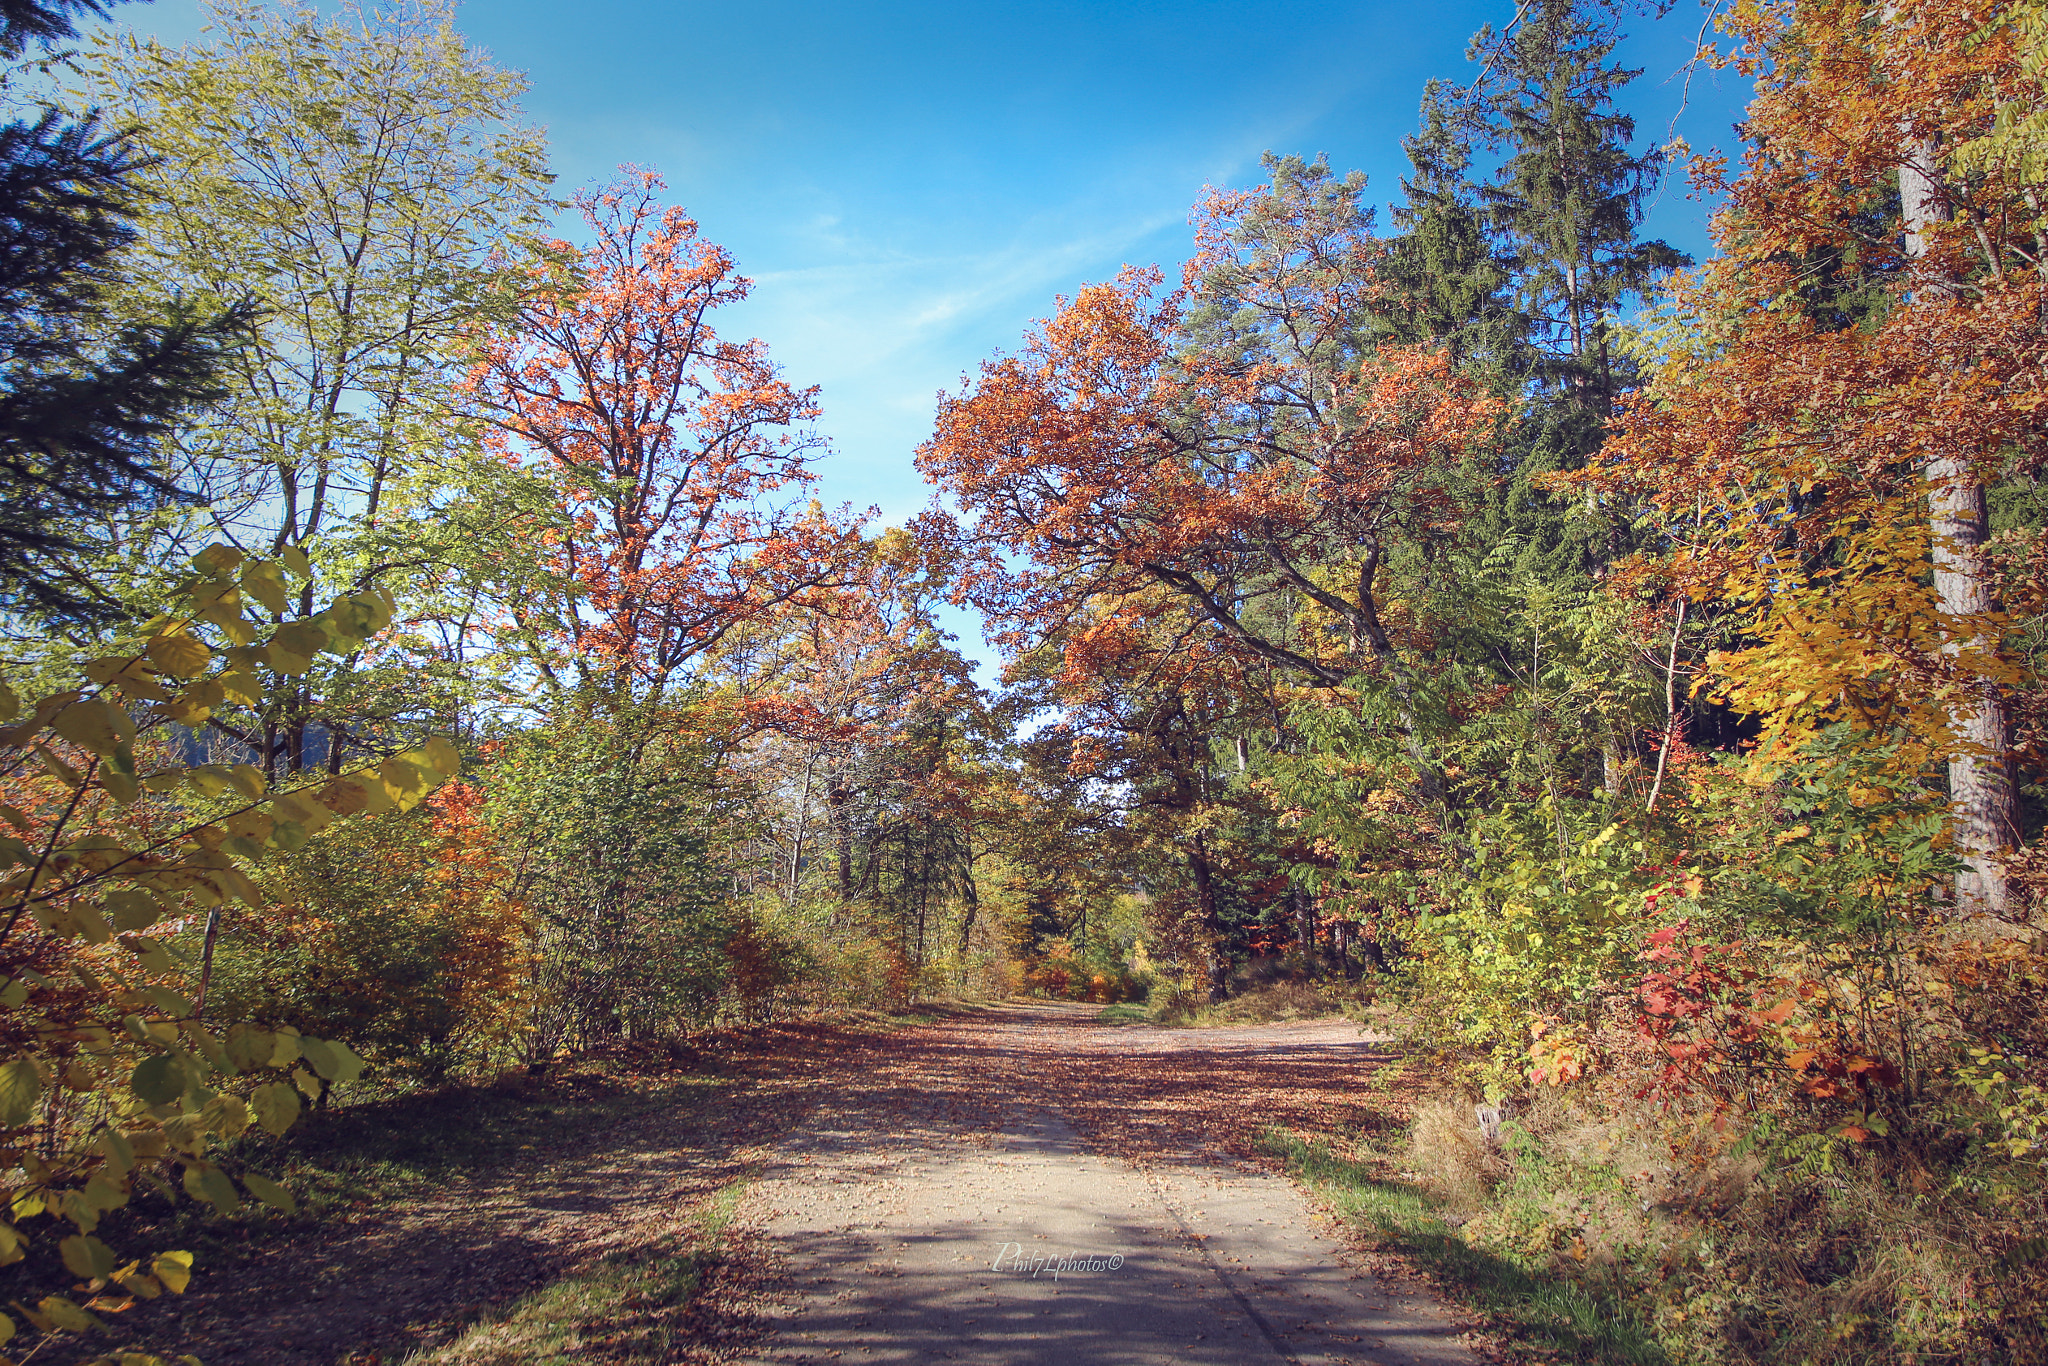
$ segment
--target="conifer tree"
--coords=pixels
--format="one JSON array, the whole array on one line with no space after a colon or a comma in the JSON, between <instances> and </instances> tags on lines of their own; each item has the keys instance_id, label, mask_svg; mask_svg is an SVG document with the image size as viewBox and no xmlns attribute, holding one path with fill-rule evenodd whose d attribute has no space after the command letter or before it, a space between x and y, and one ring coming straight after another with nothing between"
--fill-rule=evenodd
<instances>
[{"instance_id":1,"label":"conifer tree","mask_svg":"<svg viewBox=\"0 0 2048 1366\"><path fill-rule=\"evenodd\" d=\"M1639 240L1636 233L1662 165L1661 151L1633 152L1634 120L1613 108L1613 94L1642 73L1609 62L1619 38L1604 0L1539 0L1509 32L1480 31L1471 49L1487 66L1468 97L1468 117L1488 147L1505 155L1493 183L1478 188L1480 208L1512 276L1536 357L1532 377L1540 388L1595 421L1585 431L1589 449L1630 376L1613 351L1605 319L1626 301L1688 258L1663 242Z\"/></svg>"},{"instance_id":2,"label":"conifer tree","mask_svg":"<svg viewBox=\"0 0 2048 1366\"><path fill-rule=\"evenodd\" d=\"M209 315L175 308L157 321L116 323L105 305L118 254L134 239L131 181L147 162L126 131L109 131L91 116L71 122L48 108L0 127L0 611L43 621L84 623L117 617L120 607L83 572L79 555L95 538L88 519L126 508L188 497L162 472L155 444L180 412L215 395L212 376L247 317L240 308ZM0 0L0 59L19 66L30 49L75 36L74 17L105 15L101 0Z\"/></svg>"},{"instance_id":3,"label":"conifer tree","mask_svg":"<svg viewBox=\"0 0 2048 1366\"><path fill-rule=\"evenodd\" d=\"M1458 90L1434 79L1424 90L1421 132L1402 141L1415 174L1401 180L1405 203L1394 208L1391 216L1400 233L1389 241L1382 272L1388 291L1375 310L1379 330L1396 344L1443 343L1457 363L1491 373L1497 382L1511 383L1526 367L1524 338L1528 323L1507 292L1513 279L1495 244L1469 173L1473 159L1471 132L1457 106Z\"/></svg>"}]
</instances>

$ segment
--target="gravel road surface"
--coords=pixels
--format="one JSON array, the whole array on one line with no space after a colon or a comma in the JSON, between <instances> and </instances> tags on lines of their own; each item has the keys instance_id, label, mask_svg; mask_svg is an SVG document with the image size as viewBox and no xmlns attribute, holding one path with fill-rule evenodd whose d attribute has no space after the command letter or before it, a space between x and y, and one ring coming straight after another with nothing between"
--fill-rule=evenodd
<instances>
[{"instance_id":1,"label":"gravel road surface","mask_svg":"<svg viewBox=\"0 0 2048 1366\"><path fill-rule=\"evenodd\" d=\"M1219 1092L1240 1093L1246 1073L1313 1069L1323 1087L1354 1073L1358 1084L1387 1056L1351 1022L1335 1021L1194 1030L1101 1024L1095 1007L1012 1006L979 1011L916 1030L917 1046L869 1074L835 1076L824 1100L766 1161L741 1213L776 1267L782 1292L769 1298L764 1334L747 1360L761 1362L1210 1363L1271 1362L1446 1366L1476 1363L1452 1315L1417 1288L1387 1284L1365 1271L1289 1182L1207 1145L1189 1104L1213 1070ZM1090 1083L1105 1081L1130 1101L1123 1114Z\"/></svg>"}]
</instances>

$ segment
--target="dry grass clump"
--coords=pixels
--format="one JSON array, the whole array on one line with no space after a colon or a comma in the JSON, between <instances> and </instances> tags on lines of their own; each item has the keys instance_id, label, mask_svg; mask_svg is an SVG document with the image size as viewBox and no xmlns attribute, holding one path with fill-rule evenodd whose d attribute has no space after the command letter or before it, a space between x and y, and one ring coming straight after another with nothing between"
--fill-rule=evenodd
<instances>
[{"instance_id":1,"label":"dry grass clump","mask_svg":"<svg viewBox=\"0 0 2048 1366\"><path fill-rule=\"evenodd\" d=\"M1432 1096L1417 1102L1412 1114L1405 1157L1408 1172L1443 1203L1447 1213L1468 1218L1481 1210L1489 1193L1513 1170L1496 1140L1486 1139L1475 1116L1476 1100L1468 1094L1457 1093Z\"/></svg>"},{"instance_id":2,"label":"dry grass clump","mask_svg":"<svg viewBox=\"0 0 2048 1366\"><path fill-rule=\"evenodd\" d=\"M1320 987L1310 983L1283 981L1259 988L1229 999L1217 1006L1213 1012L1219 1020L1248 1023L1269 1023L1296 1019L1315 1018L1338 1012Z\"/></svg>"},{"instance_id":3,"label":"dry grass clump","mask_svg":"<svg viewBox=\"0 0 2048 1366\"><path fill-rule=\"evenodd\" d=\"M1406 1156L1411 1176L1432 1193L1466 1245L1537 1275L1568 1280L1631 1307L1673 1361L1732 1366L1878 1366L2048 1360L2048 1203L2038 1162L2016 1161L1980 1141L1964 1096L1913 1129L1856 1142L1777 1113L1738 1124L1726 1110L1640 1101L1601 1087L1541 1091L1490 1140L1480 1131L1472 1096L1445 1092L1414 1106Z\"/></svg>"}]
</instances>

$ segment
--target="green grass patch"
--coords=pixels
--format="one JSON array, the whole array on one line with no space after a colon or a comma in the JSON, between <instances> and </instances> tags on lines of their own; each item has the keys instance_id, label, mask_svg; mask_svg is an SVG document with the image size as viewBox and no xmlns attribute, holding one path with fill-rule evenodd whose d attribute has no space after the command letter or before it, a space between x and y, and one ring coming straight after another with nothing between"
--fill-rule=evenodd
<instances>
[{"instance_id":1,"label":"green grass patch","mask_svg":"<svg viewBox=\"0 0 2048 1366\"><path fill-rule=\"evenodd\" d=\"M1095 1017L1098 1022L1113 1024L1150 1023L1152 1018L1148 1010L1143 1007L1129 1004L1117 1004L1106 1007Z\"/></svg>"},{"instance_id":2,"label":"green grass patch","mask_svg":"<svg viewBox=\"0 0 2048 1366\"><path fill-rule=\"evenodd\" d=\"M1671 1360L1637 1313L1568 1280L1543 1275L1464 1241L1426 1193L1413 1185L1386 1180L1373 1165L1337 1154L1328 1144L1303 1140L1283 1130L1268 1129L1259 1137L1263 1147L1285 1160L1291 1175L1330 1201L1340 1215L1435 1274L1442 1282L1514 1333L1525 1345L1588 1366L1671 1366Z\"/></svg>"},{"instance_id":3,"label":"green grass patch","mask_svg":"<svg viewBox=\"0 0 2048 1366\"><path fill-rule=\"evenodd\" d=\"M568 1274L472 1326L457 1341L407 1357L406 1366L568 1366L599 1356L610 1366L653 1366L673 1360L673 1351L686 1337L682 1321L709 1268L716 1262L745 1180L734 1180L710 1200L679 1249L616 1254Z\"/></svg>"}]
</instances>

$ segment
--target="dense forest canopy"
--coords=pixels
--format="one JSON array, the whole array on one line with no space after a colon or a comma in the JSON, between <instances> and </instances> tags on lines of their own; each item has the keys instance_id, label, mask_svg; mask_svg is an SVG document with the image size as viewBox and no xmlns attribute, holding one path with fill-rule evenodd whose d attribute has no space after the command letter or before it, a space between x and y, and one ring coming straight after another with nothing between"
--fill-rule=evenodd
<instances>
[{"instance_id":1,"label":"dense forest canopy","mask_svg":"<svg viewBox=\"0 0 2048 1366\"><path fill-rule=\"evenodd\" d=\"M92 28L94 0L5 0L12 122L0 130L0 820L0 1133L9 1205L0 1256L21 1285L0 1335L57 1332L185 1284L190 1257L99 1235L134 1196L174 1188L221 1211L293 1195L231 1154L245 1129L281 1134L339 1084L424 1085L612 1043L945 993L1142 1002L1170 1018L1282 981L1392 1005L1448 1081L1491 1103L1553 1093L1647 1117L1677 1164L1715 1172L1764 1150L1813 1179L1855 1166L1946 1191L1926 1227L1988 1266L1884 1281L1885 1361L2008 1351L2044 1258L2047 652L2048 7L1969 0L1748 4L1717 12L1714 62L1755 83L1738 156L1643 148L1616 48L1625 24L1678 22L1602 0L1527 0L1424 92L1397 205L1381 226L1362 174L1273 152L1258 186L1203 191L1180 272L1139 265L1077 289L941 400L918 461L933 503L901 527L832 502L817 469L821 394L723 322L754 285L651 170L558 191L516 77L465 42L443 0L347 10L223 3L203 40L182 49ZM1746 1347L1672 1320L1669 1340L1712 1360L1819 1360L1798 1309L1729 1273ZM1678 175L1719 204L1705 261L1641 235L1648 195ZM963 603L988 621L1002 679L987 688L942 622Z\"/></svg>"}]
</instances>

